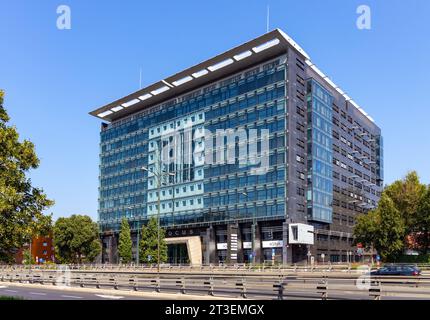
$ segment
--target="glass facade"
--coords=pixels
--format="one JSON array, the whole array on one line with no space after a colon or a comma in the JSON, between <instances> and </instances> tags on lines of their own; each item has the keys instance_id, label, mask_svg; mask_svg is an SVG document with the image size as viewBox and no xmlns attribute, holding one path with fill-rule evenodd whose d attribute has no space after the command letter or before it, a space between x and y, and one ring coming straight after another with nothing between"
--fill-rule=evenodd
<instances>
[{"instance_id":1,"label":"glass facade","mask_svg":"<svg viewBox=\"0 0 430 320\"><path fill-rule=\"evenodd\" d=\"M286 89L285 85L286 65L280 64L278 59L236 75L207 87L165 103L155 112L138 113L102 127L101 137L99 205L99 220L103 230L117 230L120 219L124 217L135 223L142 223L150 216L160 211L162 225L181 224L261 216L283 216L285 212L285 166L286 152L285 139L286 117ZM214 133L222 129L244 129L247 133L250 129L269 130L268 142L270 146L269 168L266 174L250 174L250 169L256 165L252 162L247 165L240 164L237 157L235 163L205 164L203 152L198 158L199 143L204 145L204 136L199 140L187 141L185 130L190 130L193 137L204 129ZM172 136L181 141L180 148L185 150L184 145L191 144L190 148L193 158L191 162L171 163L157 167L165 146L172 140ZM157 169L167 173L169 178L163 180L159 189L154 173ZM257 152L261 151L261 134L256 134ZM215 152L210 148L206 148L204 153ZM235 152L239 147L239 140L234 147ZM158 209L158 191L161 199Z\"/></svg>"},{"instance_id":2,"label":"glass facade","mask_svg":"<svg viewBox=\"0 0 430 320\"><path fill-rule=\"evenodd\" d=\"M330 223L332 222L333 182L333 159L332 112L333 96L316 81L312 79L308 81L307 88L308 129L307 127L308 139L308 180L307 201L308 219L315 221Z\"/></svg>"},{"instance_id":3,"label":"glass facade","mask_svg":"<svg viewBox=\"0 0 430 320\"><path fill-rule=\"evenodd\" d=\"M137 231L152 216L159 216L168 237L194 237L200 239L203 263L264 261L290 263L307 261L308 246L289 242L289 224L303 223L313 225L315 232L315 244L310 247L311 254L318 258L323 251L332 262L344 260L345 252L352 250L353 228L357 214L365 213L377 205L383 187L383 141L380 129L361 108L337 87L294 45L278 31L273 31L273 41L266 35L259 41L248 43L222 54L224 61L209 60L95 110L90 114L112 122L102 124L100 150L99 207L98 211L104 249L104 261L115 261L118 231L122 217L127 218L131 225L135 248L141 235ZM186 263L192 256L187 256L184 245L170 245L169 250L170 263Z\"/></svg>"}]
</instances>

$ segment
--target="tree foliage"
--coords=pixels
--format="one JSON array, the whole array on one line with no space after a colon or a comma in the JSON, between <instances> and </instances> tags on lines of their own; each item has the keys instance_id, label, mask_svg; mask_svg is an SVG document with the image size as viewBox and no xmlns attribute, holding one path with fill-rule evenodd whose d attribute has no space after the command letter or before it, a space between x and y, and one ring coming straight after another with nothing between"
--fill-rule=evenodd
<instances>
[{"instance_id":1,"label":"tree foliage","mask_svg":"<svg viewBox=\"0 0 430 320\"><path fill-rule=\"evenodd\" d=\"M121 230L119 236L118 253L122 263L130 263L132 260L132 242L129 223L128 222L126 218L123 218L122 221L121 226Z\"/></svg>"},{"instance_id":2,"label":"tree foliage","mask_svg":"<svg viewBox=\"0 0 430 320\"><path fill-rule=\"evenodd\" d=\"M74 263L93 262L101 251L101 244L99 238L98 225L92 221L90 217L81 215L73 215L68 218L59 218L54 225L54 243L56 251L56 258L63 263Z\"/></svg>"},{"instance_id":3,"label":"tree foliage","mask_svg":"<svg viewBox=\"0 0 430 320\"><path fill-rule=\"evenodd\" d=\"M158 228L157 220L155 217L151 217L148 222L147 226L143 226L142 229L141 236L139 258L140 262L145 263L158 263L158 236L157 232ZM160 227L160 263L167 262L167 245L165 239L165 230Z\"/></svg>"},{"instance_id":4,"label":"tree foliage","mask_svg":"<svg viewBox=\"0 0 430 320\"><path fill-rule=\"evenodd\" d=\"M26 265L32 265L36 264L36 262L31 253L30 249L25 249L23 252L23 263Z\"/></svg>"},{"instance_id":5,"label":"tree foliage","mask_svg":"<svg viewBox=\"0 0 430 320\"><path fill-rule=\"evenodd\" d=\"M415 239L419 245L418 248L423 254L427 254L429 250L430 244L430 186L428 186L423 194L423 195L417 209L417 215L415 232L416 234Z\"/></svg>"},{"instance_id":6,"label":"tree foliage","mask_svg":"<svg viewBox=\"0 0 430 320\"><path fill-rule=\"evenodd\" d=\"M19 141L19 135L16 128L8 124L10 119L3 105L3 98L4 94L0 89L0 261L10 262L19 248L20 248L34 236L39 234L44 235L49 229L52 223L51 216L43 216L43 211L53 205L53 201L49 200L42 189L36 188L32 186L31 180L26 177L26 174L29 170L38 168L39 164L39 160L35 152L33 143L27 140Z\"/></svg>"},{"instance_id":7,"label":"tree foliage","mask_svg":"<svg viewBox=\"0 0 430 320\"><path fill-rule=\"evenodd\" d=\"M404 247L405 227L403 219L400 211L396 209L394 203L388 195L383 193L379 203L378 208L370 212L366 215L359 216L355 229L356 241L361 243L367 247L365 248L374 248L381 256L383 260L391 259L401 253Z\"/></svg>"},{"instance_id":8,"label":"tree foliage","mask_svg":"<svg viewBox=\"0 0 430 320\"><path fill-rule=\"evenodd\" d=\"M418 174L414 171L408 173L404 179L395 181L395 182L385 188L384 192L391 198L395 206L401 213L405 222L405 226L407 229L406 233L409 234L416 231L416 224L418 216L417 212L420 201L426 190L426 186L420 183Z\"/></svg>"},{"instance_id":9,"label":"tree foliage","mask_svg":"<svg viewBox=\"0 0 430 320\"><path fill-rule=\"evenodd\" d=\"M420 183L417 172L410 172L404 179L396 181L384 189L378 206L375 210L357 217L357 222L354 228L354 234L357 242L363 243L367 248L374 247L384 259L390 259L394 260L401 255L404 250L410 247L411 238L414 244L413 248L421 250L423 253L427 253L430 242L430 188Z\"/></svg>"}]
</instances>

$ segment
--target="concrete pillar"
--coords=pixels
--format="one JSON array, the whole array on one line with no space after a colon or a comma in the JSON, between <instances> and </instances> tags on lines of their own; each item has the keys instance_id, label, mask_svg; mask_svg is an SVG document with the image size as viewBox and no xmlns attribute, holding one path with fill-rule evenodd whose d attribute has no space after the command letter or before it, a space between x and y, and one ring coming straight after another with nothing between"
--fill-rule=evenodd
<instances>
[{"instance_id":1,"label":"concrete pillar","mask_svg":"<svg viewBox=\"0 0 430 320\"><path fill-rule=\"evenodd\" d=\"M210 227L206 229L205 244L204 262L205 264L216 263L216 248L215 231L214 229L211 225Z\"/></svg>"},{"instance_id":2,"label":"concrete pillar","mask_svg":"<svg viewBox=\"0 0 430 320\"><path fill-rule=\"evenodd\" d=\"M111 237L110 246L110 263L117 264L119 261L118 254L118 250L117 237L114 233Z\"/></svg>"},{"instance_id":3,"label":"concrete pillar","mask_svg":"<svg viewBox=\"0 0 430 320\"><path fill-rule=\"evenodd\" d=\"M262 249L261 237L260 226L258 223L256 223L255 228L255 239L254 237L255 244L254 242L255 250L255 263L258 263L256 264L262 263L263 258Z\"/></svg>"},{"instance_id":4,"label":"concrete pillar","mask_svg":"<svg viewBox=\"0 0 430 320\"><path fill-rule=\"evenodd\" d=\"M239 229L238 224L232 224L227 226L227 263L230 264L234 264L238 262L238 239Z\"/></svg>"},{"instance_id":5,"label":"concrete pillar","mask_svg":"<svg viewBox=\"0 0 430 320\"><path fill-rule=\"evenodd\" d=\"M283 253L282 251L283 256L282 261L284 265L292 264L293 263L292 250L292 245L289 244L288 239L288 224L289 223L285 222L283 224Z\"/></svg>"}]
</instances>

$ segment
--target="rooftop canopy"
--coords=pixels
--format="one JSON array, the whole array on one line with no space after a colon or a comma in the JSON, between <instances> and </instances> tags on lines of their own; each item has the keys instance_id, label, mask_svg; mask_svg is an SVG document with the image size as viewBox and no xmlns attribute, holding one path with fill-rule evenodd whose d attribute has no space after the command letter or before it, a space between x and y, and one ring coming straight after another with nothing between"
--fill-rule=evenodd
<instances>
[{"instance_id":1,"label":"rooftop canopy","mask_svg":"<svg viewBox=\"0 0 430 320\"><path fill-rule=\"evenodd\" d=\"M247 67L277 56L287 51L288 48L292 48L302 55L308 65L321 75L325 81L342 95L347 95L327 77L310 61L310 57L296 42L280 29L276 29L270 32L187 69L165 79L157 82L124 97L112 102L93 111L89 114L109 122L125 117L134 113L195 89L206 84L217 80ZM373 121L367 114L348 97L345 97L355 106L368 118Z\"/></svg>"}]
</instances>

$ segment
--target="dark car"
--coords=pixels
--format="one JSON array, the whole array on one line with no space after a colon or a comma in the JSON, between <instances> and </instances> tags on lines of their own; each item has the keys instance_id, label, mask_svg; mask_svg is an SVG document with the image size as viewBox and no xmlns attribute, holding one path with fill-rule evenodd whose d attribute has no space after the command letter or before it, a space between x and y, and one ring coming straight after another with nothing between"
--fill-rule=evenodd
<instances>
[{"instance_id":1,"label":"dark car","mask_svg":"<svg viewBox=\"0 0 430 320\"><path fill-rule=\"evenodd\" d=\"M417 276L421 275L421 271L418 267L409 265L388 265L390 266L385 266L379 269L371 272L371 275L378 276Z\"/></svg>"}]
</instances>

